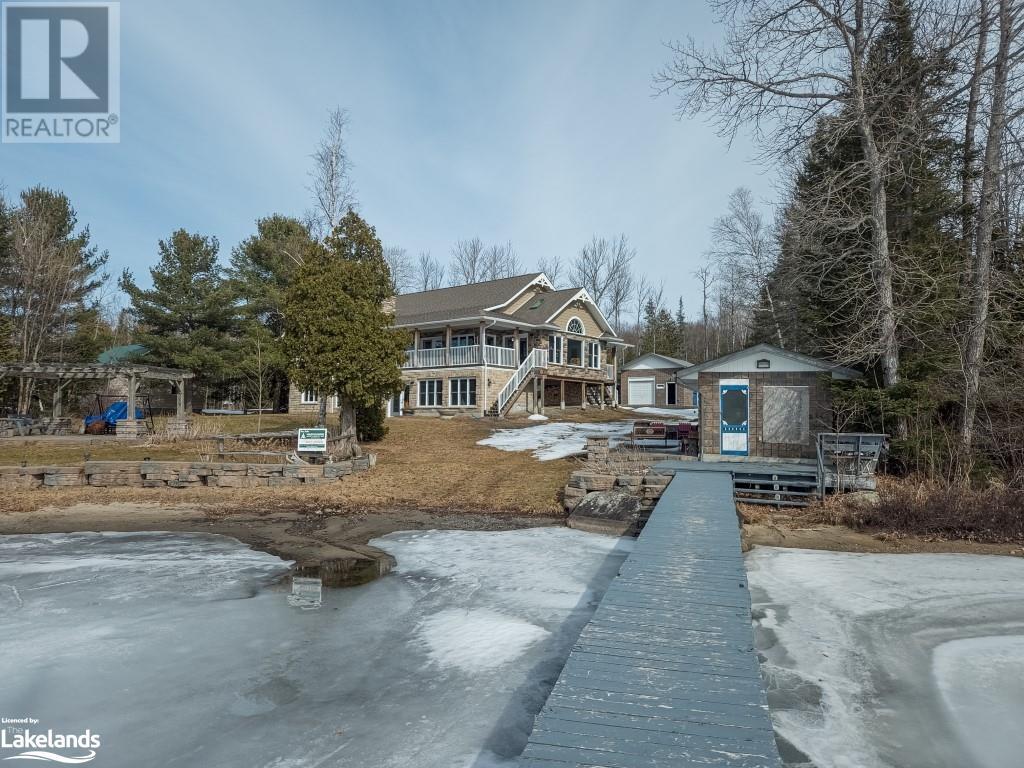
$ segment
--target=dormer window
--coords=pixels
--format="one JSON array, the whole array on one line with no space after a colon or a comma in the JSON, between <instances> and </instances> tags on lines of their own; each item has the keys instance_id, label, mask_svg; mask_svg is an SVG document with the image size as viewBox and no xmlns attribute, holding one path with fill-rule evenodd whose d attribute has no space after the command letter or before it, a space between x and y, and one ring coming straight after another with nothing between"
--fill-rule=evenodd
<instances>
[{"instance_id":1,"label":"dormer window","mask_svg":"<svg viewBox=\"0 0 1024 768\"><path fill-rule=\"evenodd\" d=\"M585 331L582 321L578 317L574 317L569 320L566 329L569 334L584 335Z\"/></svg>"}]
</instances>

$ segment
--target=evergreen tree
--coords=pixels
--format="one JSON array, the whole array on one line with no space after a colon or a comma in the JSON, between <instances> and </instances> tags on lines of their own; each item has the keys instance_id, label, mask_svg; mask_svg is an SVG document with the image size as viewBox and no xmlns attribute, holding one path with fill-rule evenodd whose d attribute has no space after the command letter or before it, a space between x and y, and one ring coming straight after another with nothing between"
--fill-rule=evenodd
<instances>
[{"instance_id":1,"label":"evergreen tree","mask_svg":"<svg viewBox=\"0 0 1024 768\"><path fill-rule=\"evenodd\" d=\"M65 194L42 187L33 187L20 194L20 205L3 213L0 231L0 266L0 303L12 324L16 357L24 361L69 360L68 343L96 305L96 293L107 278L103 272L108 256L92 245L88 227L79 228L77 214ZM18 384L18 411L27 412L31 401L35 380L21 379Z\"/></svg>"},{"instance_id":2,"label":"evergreen tree","mask_svg":"<svg viewBox=\"0 0 1024 768\"><path fill-rule=\"evenodd\" d=\"M266 388L263 396L282 406L286 401L288 364L283 347L285 294L293 276L311 248L313 241L306 226L296 219L277 214L257 220L257 233L243 241L232 252L229 276L235 292L242 302L241 311L244 318L243 341L246 357L241 364L246 379L251 381L254 370L262 371L259 380Z\"/></svg>"},{"instance_id":3,"label":"evergreen tree","mask_svg":"<svg viewBox=\"0 0 1024 768\"><path fill-rule=\"evenodd\" d=\"M387 310L386 300L391 296L391 280L381 244L374 229L353 211L349 211L322 245L315 245L297 271L285 297L285 349L290 365L292 385L317 390L321 397L321 424L324 419L325 398L336 393L339 399L341 438L340 454L344 458L358 453L356 429L356 409L372 409L401 388L400 366L404 358L406 334L391 327L395 316Z\"/></svg>"},{"instance_id":4,"label":"evergreen tree","mask_svg":"<svg viewBox=\"0 0 1024 768\"><path fill-rule=\"evenodd\" d=\"M227 281L217 260L219 245L217 239L179 230L159 243L159 263L150 270L153 287L148 289L139 288L130 271L125 270L119 284L131 300L131 314L137 322L136 341L149 349L147 357L152 363L191 370L200 383L220 394L227 379L237 375L239 311L233 285Z\"/></svg>"}]
</instances>

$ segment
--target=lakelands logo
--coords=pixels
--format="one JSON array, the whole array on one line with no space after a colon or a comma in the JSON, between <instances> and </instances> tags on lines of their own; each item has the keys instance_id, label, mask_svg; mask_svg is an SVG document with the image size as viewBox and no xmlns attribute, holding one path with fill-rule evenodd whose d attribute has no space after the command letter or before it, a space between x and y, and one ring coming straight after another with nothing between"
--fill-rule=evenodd
<instances>
[{"instance_id":1,"label":"lakelands logo","mask_svg":"<svg viewBox=\"0 0 1024 768\"><path fill-rule=\"evenodd\" d=\"M0 719L0 760L26 760L50 762L68 765L75 765L87 763L94 760L101 745L100 736L87 729L82 733L67 734L56 732L52 729L42 730L32 727L40 724L37 718L13 718L5 717ZM15 754L8 754L12 749Z\"/></svg>"},{"instance_id":2,"label":"lakelands logo","mask_svg":"<svg viewBox=\"0 0 1024 768\"><path fill-rule=\"evenodd\" d=\"M15 2L3 1L0 39L3 51L2 104L2 141L6 143L35 143L118 142L120 138L120 47L119 2Z\"/></svg>"}]
</instances>

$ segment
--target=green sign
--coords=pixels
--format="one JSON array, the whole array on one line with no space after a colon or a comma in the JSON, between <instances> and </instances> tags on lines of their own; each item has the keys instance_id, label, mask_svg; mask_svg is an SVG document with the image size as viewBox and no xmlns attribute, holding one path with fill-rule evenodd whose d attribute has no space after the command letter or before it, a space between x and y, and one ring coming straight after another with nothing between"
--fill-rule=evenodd
<instances>
[{"instance_id":1,"label":"green sign","mask_svg":"<svg viewBox=\"0 0 1024 768\"><path fill-rule=\"evenodd\" d=\"M326 428L303 428L298 430L298 435L297 452L316 453L327 453L327 438L328 434Z\"/></svg>"}]
</instances>

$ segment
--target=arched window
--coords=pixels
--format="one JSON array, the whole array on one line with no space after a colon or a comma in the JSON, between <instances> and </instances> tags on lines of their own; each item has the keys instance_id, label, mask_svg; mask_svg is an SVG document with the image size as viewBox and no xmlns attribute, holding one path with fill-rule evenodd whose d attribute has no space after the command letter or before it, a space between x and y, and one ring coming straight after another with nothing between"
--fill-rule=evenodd
<instances>
[{"instance_id":1,"label":"arched window","mask_svg":"<svg viewBox=\"0 0 1024 768\"><path fill-rule=\"evenodd\" d=\"M584 335L585 331L582 321L577 317L573 317L568 321L567 328L568 333L580 335Z\"/></svg>"}]
</instances>

